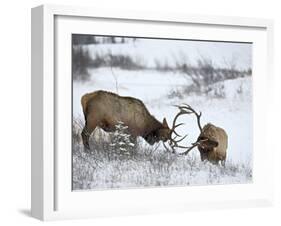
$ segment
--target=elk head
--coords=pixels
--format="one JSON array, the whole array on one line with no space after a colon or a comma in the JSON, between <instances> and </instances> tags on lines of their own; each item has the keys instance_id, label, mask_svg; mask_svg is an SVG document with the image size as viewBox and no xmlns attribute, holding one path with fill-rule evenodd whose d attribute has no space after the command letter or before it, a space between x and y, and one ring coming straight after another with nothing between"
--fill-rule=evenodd
<instances>
[{"instance_id":1,"label":"elk head","mask_svg":"<svg viewBox=\"0 0 281 226\"><path fill-rule=\"evenodd\" d=\"M166 142L170 137L171 130L168 125L165 117L163 120L162 126L157 132L157 137L159 137L159 140L163 140L161 141Z\"/></svg>"},{"instance_id":2,"label":"elk head","mask_svg":"<svg viewBox=\"0 0 281 226\"><path fill-rule=\"evenodd\" d=\"M164 118L162 123L158 123L161 125L159 126L145 137L145 140L151 145L152 145L160 141L166 142L170 137L171 131L167 123L166 118Z\"/></svg>"}]
</instances>

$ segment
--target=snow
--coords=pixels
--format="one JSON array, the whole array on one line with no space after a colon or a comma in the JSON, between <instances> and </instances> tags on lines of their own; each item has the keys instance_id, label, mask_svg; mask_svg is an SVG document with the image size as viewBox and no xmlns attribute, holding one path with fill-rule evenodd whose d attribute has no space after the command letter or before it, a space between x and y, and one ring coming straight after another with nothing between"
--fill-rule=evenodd
<instances>
[{"instance_id":1,"label":"snow","mask_svg":"<svg viewBox=\"0 0 281 226\"><path fill-rule=\"evenodd\" d=\"M192 83L183 73L173 71L163 72L150 69L142 70L124 70L117 68L105 68L90 69L90 80L85 82L73 81L73 116L83 121L83 115L80 100L83 94L99 90L104 90L117 93L122 96L129 96L141 99L152 115L162 122L163 118L167 119L168 125L171 126L174 117L179 110L173 105L185 103L190 105L197 111L202 111L201 124L205 125L209 122L225 129L228 135L227 163L225 168L201 162L196 147L187 157L174 157L166 154L161 143L155 153L151 154L151 158L155 158L156 162L144 160L135 162L131 160L117 161L102 161L101 167L94 167L84 160L78 159L79 155L84 155L81 142L77 147L78 156L74 156L74 189L91 189L120 188L146 186L192 185L238 183L247 183L252 181L253 130L252 113L252 78L248 77L227 80L211 85L212 92L218 91L224 93L224 98L216 98L209 95L184 94L182 98L174 97L168 99L168 94L173 90L181 90ZM242 44L218 43L201 42L201 46L196 42L191 42L187 47L183 41L177 41L172 45L166 40L143 40L135 43L121 44L92 45L88 47L91 54L108 52L110 50L113 55L121 53L143 58L148 65L153 66L156 58L173 63L177 57L188 55L188 59L195 64L197 59L202 55L210 57L219 66L225 66L225 61L230 61L237 56L237 68L247 69L251 67L251 45ZM176 129L182 135L189 134L181 145L190 145L200 135L195 116L185 116L179 117L179 121L186 124ZM151 148L143 139L139 139L140 144L147 149ZM169 159L167 164L157 160L161 156ZM94 157L88 156L89 162ZM85 175L83 180L79 175ZM170 159L174 159L170 165Z\"/></svg>"}]
</instances>

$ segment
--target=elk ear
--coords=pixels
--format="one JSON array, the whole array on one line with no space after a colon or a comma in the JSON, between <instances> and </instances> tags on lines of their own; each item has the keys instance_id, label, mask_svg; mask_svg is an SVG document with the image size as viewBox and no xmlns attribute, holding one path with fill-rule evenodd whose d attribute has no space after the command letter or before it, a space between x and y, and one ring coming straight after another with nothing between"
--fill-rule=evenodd
<instances>
[{"instance_id":1,"label":"elk ear","mask_svg":"<svg viewBox=\"0 0 281 226\"><path fill-rule=\"evenodd\" d=\"M165 117L163 120L163 123L162 123L164 127L168 128L168 125Z\"/></svg>"}]
</instances>

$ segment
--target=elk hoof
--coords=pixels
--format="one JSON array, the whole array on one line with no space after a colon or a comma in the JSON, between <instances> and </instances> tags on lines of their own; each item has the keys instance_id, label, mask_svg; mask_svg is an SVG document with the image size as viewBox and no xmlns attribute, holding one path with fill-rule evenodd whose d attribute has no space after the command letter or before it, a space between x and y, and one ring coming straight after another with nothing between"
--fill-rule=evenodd
<instances>
[{"instance_id":1,"label":"elk hoof","mask_svg":"<svg viewBox=\"0 0 281 226\"><path fill-rule=\"evenodd\" d=\"M85 147L87 146L84 146L84 152L87 153L91 153L90 147L89 146Z\"/></svg>"}]
</instances>

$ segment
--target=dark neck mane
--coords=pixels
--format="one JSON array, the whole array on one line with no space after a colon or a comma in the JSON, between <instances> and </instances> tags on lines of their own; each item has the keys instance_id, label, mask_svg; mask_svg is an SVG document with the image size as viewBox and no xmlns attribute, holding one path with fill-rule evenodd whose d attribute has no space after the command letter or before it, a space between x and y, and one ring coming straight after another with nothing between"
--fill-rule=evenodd
<instances>
[{"instance_id":1,"label":"dark neck mane","mask_svg":"<svg viewBox=\"0 0 281 226\"><path fill-rule=\"evenodd\" d=\"M154 131L155 131L161 128L162 127L162 123L158 121L155 117L151 115L149 122L146 128L147 128L146 131L145 135L146 134L147 135Z\"/></svg>"}]
</instances>

